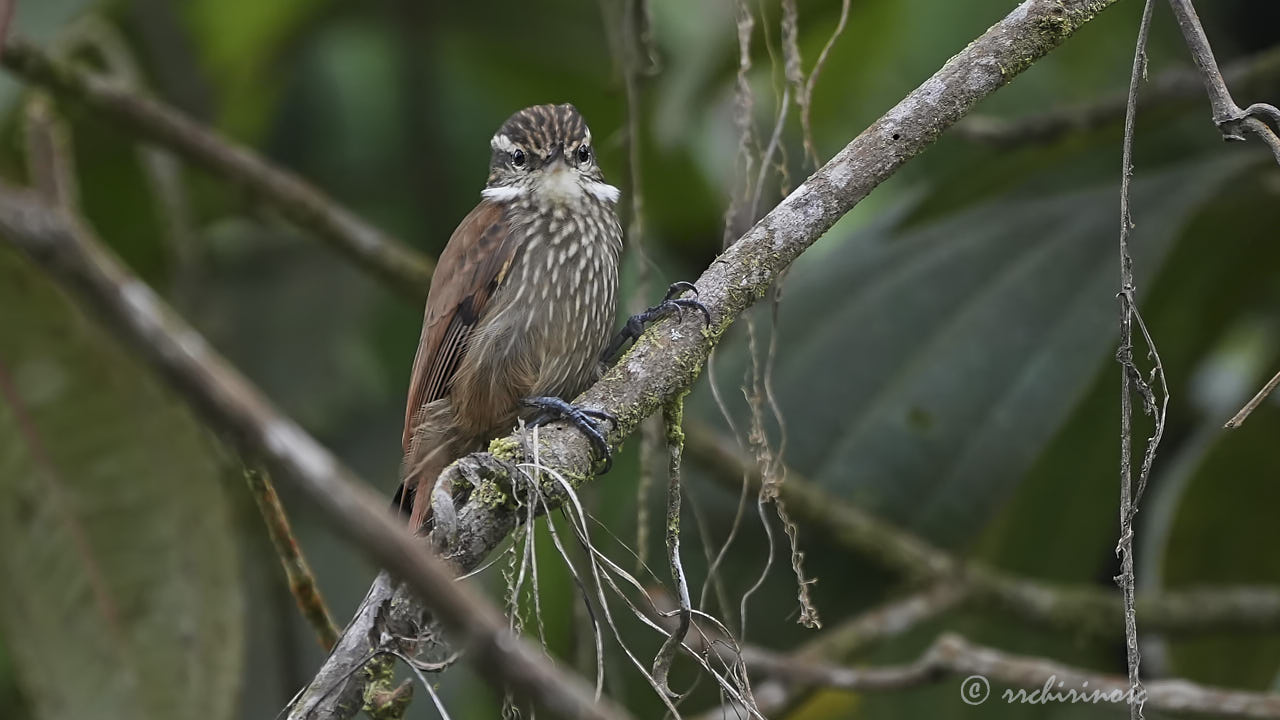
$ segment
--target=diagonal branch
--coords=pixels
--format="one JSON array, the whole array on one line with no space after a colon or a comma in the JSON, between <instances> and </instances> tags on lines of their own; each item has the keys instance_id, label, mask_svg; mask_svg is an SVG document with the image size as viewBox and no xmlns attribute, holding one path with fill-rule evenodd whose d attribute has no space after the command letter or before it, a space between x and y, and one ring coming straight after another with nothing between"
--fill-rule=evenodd
<instances>
[{"instance_id":1,"label":"diagonal branch","mask_svg":"<svg viewBox=\"0 0 1280 720\"><path fill-rule=\"evenodd\" d=\"M1233 99L1215 59L1212 49L1191 0L1168 0L1190 52L1194 63L1199 71L1211 104L1213 120L1226 140L1242 141L1246 130L1267 144L1280 164L1280 136L1267 124L1266 119L1280 127L1280 109L1268 104L1257 103L1242 109Z\"/></svg>"},{"instance_id":2,"label":"diagonal branch","mask_svg":"<svg viewBox=\"0 0 1280 720\"><path fill-rule=\"evenodd\" d=\"M284 569L289 588L304 618L312 628L322 648L328 652L337 641L339 631L321 594L315 577L305 557L302 553L282 504L269 477L261 470L254 468L245 468L244 477L267 527L268 534Z\"/></svg>"},{"instance_id":3,"label":"diagonal branch","mask_svg":"<svg viewBox=\"0 0 1280 720\"><path fill-rule=\"evenodd\" d=\"M485 671L480 674L499 688L508 686L548 709L553 717L619 720L628 716L611 704L596 702L587 683L547 662L542 653L509 631L501 613L467 582L457 582L447 563L427 551L388 510L385 498L371 490L303 430L281 414L146 285L128 272L89 230L33 193L0 183L0 233L58 280L87 310L97 313L215 427L225 431L244 453L261 457L277 478L294 483L321 510L326 518L374 561L399 577L451 632L459 647L468 649L470 659Z\"/></svg>"},{"instance_id":4,"label":"diagonal branch","mask_svg":"<svg viewBox=\"0 0 1280 720\"><path fill-rule=\"evenodd\" d=\"M29 83L42 86L61 97L85 105L145 139L173 150L184 158L253 192L255 196L271 203L289 220L319 236L362 268L417 300L425 296L434 264L430 259L376 228L297 175L273 165L252 150L224 138L179 111L99 75L55 59L21 37L11 37L0 52L0 64Z\"/></svg>"},{"instance_id":5,"label":"diagonal branch","mask_svg":"<svg viewBox=\"0 0 1280 720\"><path fill-rule=\"evenodd\" d=\"M1276 160L1280 163L1280 109L1264 103L1256 103L1244 108L1236 104L1218 67L1211 47L1191 0L1170 0L1170 4L1210 100L1214 120L1225 140L1244 140L1242 129L1252 133L1270 149ZM1238 428L1252 412L1280 383L1279 372L1224 426L1229 429Z\"/></svg>"}]
</instances>

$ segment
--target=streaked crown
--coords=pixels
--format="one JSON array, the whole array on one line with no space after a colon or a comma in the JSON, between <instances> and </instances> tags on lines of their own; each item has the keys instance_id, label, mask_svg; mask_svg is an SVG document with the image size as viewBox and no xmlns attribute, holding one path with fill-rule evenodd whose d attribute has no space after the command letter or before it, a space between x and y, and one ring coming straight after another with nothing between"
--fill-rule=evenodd
<instances>
[{"instance_id":1,"label":"streaked crown","mask_svg":"<svg viewBox=\"0 0 1280 720\"><path fill-rule=\"evenodd\" d=\"M617 202L618 190L604 183L591 143L591 133L584 119L572 104L532 106L519 111L506 120L491 140L492 153L489 176L483 196L494 201L508 201L523 197L534 201L539 205L577 203L585 195L601 201Z\"/></svg>"},{"instance_id":2,"label":"streaked crown","mask_svg":"<svg viewBox=\"0 0 1280 720\"><path fill-rule=\"evenodd\" d=\"M577 148L580 144L590 145L591 133L580 113L571 103L555 105L549 104L529 107L515 113L507 119L495 135L492 145L495 150L509 151L511 145L545 158L558 144L566 151Z\"/></svg>"}]
</instances>

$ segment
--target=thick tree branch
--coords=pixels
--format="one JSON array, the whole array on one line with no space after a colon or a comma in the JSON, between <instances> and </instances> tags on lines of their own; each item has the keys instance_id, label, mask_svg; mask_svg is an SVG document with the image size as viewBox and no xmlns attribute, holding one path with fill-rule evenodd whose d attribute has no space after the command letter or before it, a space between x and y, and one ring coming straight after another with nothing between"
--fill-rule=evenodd
<instances>
[{"instance_id":1,"label":"thick tree branch","mask_svg":"<svg viewBox=\"0 0 1280 720\"><path fill-rule=\"evenodd\" d=\"M276 477L292 482L321 510L326 518L374 561L403 580L454 636L450 638L484 671L480 674L500 689L507 686L547 708L554 717L612 719L628 717L611 704L594 701L590 688L580 679L563 673L540 652L510 631L502 614L468 583L456 581L447 564L429 552L388 510L385 497L372 491L304 431L281 414L149 288L123 268L115 257L69 215L49 205L36 194L0 184L0 233L43 267L90 312L96 312L215 427L225 432L243 452L261 457Z\"/></svg>"},{"instance_id":2,"label":"thick tree branch","mask_svg":"<svg viewBox=\"0 0 1280 720\"><path fill-rule=\"evenodd\" d=\"M972 643L957 635L945 633L916 661L907 665L849 668L792 658L756 648L744 649L744 658L750 667L767 675L794 683L862 692L902 690L936 683L947 678L966 678L959 688L964 701L971 705L1016 704L1038 705L1052 703L1116 706L1128 703L1130 688L1125 677L1094 672L1042 658L1018 655ZM1179 679L1149 681L1138 699L1151 708L1174 713L1197 713L1220 717L1280 719L1280 695L1205 686ZM1024 691L1005 690L998 685L1007 685Z\"/></svg>"},{"instance_id":3,"label":"thick tree branch","mask_svg":"<svg viewBox=\"0 0 1280 720\"><path fill-rule=\"evenodd\" d=\"M1021 578L981 563L966 562L907 533L816 486L790 468L780 494L801 524L818 530L849 551L866 556L914 581L943 582L963 586L967 604L994 608L1032 623L1072 633L1112 637L1123 632L1121 595L1117 592L1089 585L1061 585ZM1137 608L1149 630L1173 634L1280 629L1280 587L1246 586L1166 591L1137 597ZM731 444L701 426L688 426L686 448L690 459L706 468L717 481L736 491L744 476L757 485L760 477L753 464L743 459Z\"/></svg>"},{"instance_id":4,"label":"thick tree branch","mask_svg":"<svg viewBox=\"0 0 1280 720\"><path fill-rule=\"evenodd\" d=\"M144 139L167 148L198 165L252 191L253 195L270 203L294 223L314 233L369 272L416 300L425 297L434 264L429 258L379 230L296 175L269 162L249 148L230 141L173 108L107 78L53 58L23 38L11 37L0 54L0 64L27 82L39 85L66 99L81 103Z\"/></svg>"}]
</instances>

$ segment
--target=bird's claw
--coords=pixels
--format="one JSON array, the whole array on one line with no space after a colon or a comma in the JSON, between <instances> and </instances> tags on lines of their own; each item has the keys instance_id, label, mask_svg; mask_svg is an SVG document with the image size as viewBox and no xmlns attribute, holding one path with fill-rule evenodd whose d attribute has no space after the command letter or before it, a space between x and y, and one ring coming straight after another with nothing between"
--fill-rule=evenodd
<instances>
[{"instance_id":1,"label":"bird's claw","mask_svg":"<svg viewBox=\"0 0 1280 720\"><path fill-rule=\"evenodd\" d=\"M677 281L669 286L668 290L662 302L647 310L644 314L654 313L652 320L674 311L678 320L682 320L682 310L686 308L696 309L703 314L706 324L711 325L711 318L709 310L697 299L698 291L695 285L686 281ZM685 291L693 294L694 298L679 298Z\"/></svg>"},{"instance_id":2,"label":"bird's claw","mask_svg":"<svg viewBox=\"0 0 1280 720\"><path fill-rule=\"evenodd\" d=\"M678 321L682 321L684 309L695 309L702 314L707 325L711 325L711 316L708 308L697 299L698 290L691 282L679 281L670 285L661 302L629 318L622 329L606 349L602 359L610 364L620 356L622 348L629 342L637 340L643 332L646 324L671 314L675 315ZM690 298L678 297L685 292L690 292L696 297Z\"/></svg>"},{"instance_id":3,"label":"bird's claw","mask_svg":"<svg viewBox=\"0 0 1280 720\"><path fill-rule=\"evenodd\" d=\"M539 410L538 414L530 421L529 425L535 426L558 420L564 420L573 425L587 437L598 457L603 458L604 464L600 474L608 473L612 466L612 454L607 441L596 425L597 422L607 422L616 430L618 423L614 416L604 411L577 406L556 397L535 397L525 399L520 402L525 406Z\"/></svg>"}]
</instances>

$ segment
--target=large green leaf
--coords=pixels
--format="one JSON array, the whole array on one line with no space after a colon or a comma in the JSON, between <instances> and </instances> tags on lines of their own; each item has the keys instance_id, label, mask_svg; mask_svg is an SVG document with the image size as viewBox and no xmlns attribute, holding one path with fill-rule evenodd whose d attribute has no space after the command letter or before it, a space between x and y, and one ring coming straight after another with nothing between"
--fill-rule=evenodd
<instances>
[{"instance_id":1,"label":"large green leaf","mask_svg":"<svg viewBox=\"0 0 1280 720\"><path fill-rule=\"evenodd\" d=\"M36 718L228 718L235 704L242 656L243 620L235 544L215 453L202 427L131 358L80 315L48 281L12 251L0 246L0 575L6 582L0 597L0 630Z\"/></svg>"},{"instance_id":2,"label":"large green leaf","mask_svg":"<svg viewBox=\"0 0 1280 720\"><path fill-rule=\"evenodd\" d=\"M827 487L892 521L940 541L955 542L970 538L1005 500L1078 403L1115 344L1118 210L1115 186L1085 191L1003 199L915 228L886 232L879 228L856 234L815 262L800 261L787 283L774 385L789 432L788 462ZM1241 166L1235 158L1198 163L1138 180L1133 188L1135 209L1144 220L1134 232L1133 247L1140 273L1154 274L1191 213ZM741 344L727 347L726 378L741 377Z\"/></svg>"}]
</instances>

